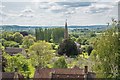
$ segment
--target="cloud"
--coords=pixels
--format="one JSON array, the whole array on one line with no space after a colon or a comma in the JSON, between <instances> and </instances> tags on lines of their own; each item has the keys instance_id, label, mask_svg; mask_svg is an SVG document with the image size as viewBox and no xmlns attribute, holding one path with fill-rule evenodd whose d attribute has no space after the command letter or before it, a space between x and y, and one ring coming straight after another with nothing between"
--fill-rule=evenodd
<instances>
[{"instance_id":1,"label":"cloud","mask_svg":"<svg viewBox=\"0 0 120 80\"><path fill-rule=\"evenodd\" d=\"M9 15L6 13L0 10L0 22L2 23L8 19Z\"/></svg>"},{"instance_id":2,"label":"cloud","mask_svg":"<svg viewBox=\"0 0 120 80\"><path fill-rule=\"evenodd\" d=\"M59 13L67 11L67 9L63 6L55 5L51 5L53 6L50 6L49 10L55 13Z\"/></svg>"},{"instance_id":3,"label":"cloud","mask_svg":"<svg viewBox=\"0 0 120 80\"><path fill-rule=\"evenodd\" d=\"M34 12L31 8L27 8L22 11L24 13L33 13Z\"/></svg>"},{"instance_id":4,"label":"cloud","mask_svg":"<svg viewBox=\"0 0 120 80\"><path fill-rule=\"evenodd\" d=\"M99 2L41 2L40 7L39 5L40 9L47 10L48 10L54 13L66 13L70 14L71 13L75 13L76 11L76 9L80 8L84 8L85 6L86 13L100 13L108 10L112 8L114 6L113 2L111 5L111 3Z\"/></svg>"},{"instance_id":5,"label":"cloud","mask_svg":"<svg viewBox=\"0 0 120 80\"><path fill-rule=\"evenodd\" d=\"M44 1L49 2L79 2L77 1L82 2L97 2L95 1L100 2L111 2L120 1L118 0L3 0L3 2L46 2Z\"/></svg>"},{"instance_id":6,"label":"cloud","mask_svg":"<svg viewBox=\"0 0 120 80\"><path fill-rule=\"evenodd\" d=\"M103 13L108 11L112 9L111 8L115 5L115 3L107 2L108 3L104 2L98 2L98 0L95 1L97 2L79 2L81 1L77 2L40 2L39 8L43 10L44 11L49 11L55 14L58 13L63 14L61 15L69 17L77 12L81 11L87 13L88 14L92 14Z\"/></svg>"},{"instance_id":7,"label":"cloud","mask_svg":"<svg viewBox=\"0 0 120 80\"><path fill-rule=\"evenodd\" d=\"M2 1L0 1L0 8L4 8L5 7L2 3Z\"/></svg>"},{"instance_id":8,"label":"cloud","mask_svg":"<svg viewBox=\"0 0 120 80\"><path fill-rule=\"evenodd\" d=\"M36 4L40 6L38 7L41 9L48 9L50 7L50 3L46 2L40 2Z\"/></svg>"},{"instance_id":9,"label":"cloud","mask_svg":"<svg viewBox=\"0 0 120 80\"><path fill-rule=\"evenodd\" d=\"M90 6L92 2L55 2L59 5L69 7L81 7Z\"/></svg>"},{"instance_id":10,"label":"cloud","mask_svg":"<svg viewBox=\"0 0 120 80\"><path fill-rule=\"evenodd\" d=\"M0 15L5 15L8 19L5 21L3 21L7 24L20 24L24 25L28 24L37 25L35 24L44 25L63 25L63 23L64 23L66 16L69 22L69 25L79 25L94 24L98 24L106 22L107 20L106 21L107 16L102 16L103 14L107 15L107 11L111 10L111 9L113 5L112 3L108 3L92 2L87 2L87 3L79 1L75 2L73 0L69 0L68 2L64 0L65 1L47 2L41 2L31 3L27 2L23 3L24 2L18 3L13 3L17 5L14 5L12 4L8 2L9 3L4 3L5 6L4 11L3 13L0 13ZM25 6L29 6L30 7L25 7ZM106 13L106 14L104 13L105 11ZM100 13L102 14L97 14ZM102 17L99 17L100 16Z\"/></svg>"},{"instance_id":11,"label":"cloud","mask_svg":"<svg viewBox=\"0 0 120 80\"><path fill-rule=\"evenodd\" d=\"M8 16L5 12L1 11L0 12L0 16L3 17L7 17Z\"/></svg>"},{"instance_id":12,"label":"cloud","mask_svg":"<svg viewBox=\"0 0 120 80\"><path fill-rule=\"evenodd\" d=\"M30 14L29 15L21 14L20 13L19 17L30 18L34 17L34 15Z\"/></svg>"},{"instance_id":13,"label":"cloud","mask_svg":"<svg viewBox=\"0 0 120 80\"><path fill-rule=\"evenodd\" d=\"M46 11L47 10L54 13L61 13L66 15L70 15L75 13L77 8L82 7L86 7L90 6L92 2L40 2L40 4L39 8L45 10Z\"/></svg>"},{"instance_id":14,"label":"cloud","mask_svg":"<svg viewBox=\"0 0 120 80\"><path fill-rule=\"evenodd\" d=\"M49 11L53 13L62 13L68 10L67 9L67 8L63 6L56 4L58 3L50 2L44 2L42 3L41 1L39 8L45 11Z\"/></svg>"},{"instance_id":15,"label":"cloud","mask_svg":"<svg viewBox=\"0 0 120 80\"><path fill-rule=\"evenodd\" d=\"M21 12L19 15L19 17L30 18L34 17L34 10L31 9L31 8L27 8L22 11Z\"/></svg>"},{"instance_id":16,"label":"cloud","mask_svg":"<svg viewBox=\"0 0 120 80\"><path fill-rule=\"evenodd\" d=\"M94 13L92 14L96 13L99 13L106 12L113 8L114 6L115 5L111 3L107 3L99 2L101 3L96 2L98 3L94 3L90 6L85 9L86 11L84 12L89 13Z\"/></svg>"},{"instance_id":17,"label":"cloud","mask_svg":"<svg viewBox=\"0 0 120 80\"><path fill-rule=\"evenodd\" d=\"M5 9L5 7L2 3L1 1L0 3L0 9L1 11L4 7ZM0 15L6 16L5 15L2 11L1 12L0 10Z\"/></svg>"}]
</instances>

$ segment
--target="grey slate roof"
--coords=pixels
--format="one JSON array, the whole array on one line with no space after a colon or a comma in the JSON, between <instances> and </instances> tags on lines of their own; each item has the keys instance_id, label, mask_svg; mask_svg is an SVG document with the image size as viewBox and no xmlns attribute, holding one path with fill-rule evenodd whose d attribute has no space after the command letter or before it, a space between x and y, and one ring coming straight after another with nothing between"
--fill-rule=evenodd
<instances>
[{"instance_id":1,"label":"grey slate roof","mask_svg":"<svg viewBox=\"0 0 120 80\"><path fill-rule=\"evenodd\" d=\"M10 47L6 47L5 50L5 52L11 55L17 54L18 53L22 53L24 49L22 48L16 48Z\"/></svg>"}]
</instances>

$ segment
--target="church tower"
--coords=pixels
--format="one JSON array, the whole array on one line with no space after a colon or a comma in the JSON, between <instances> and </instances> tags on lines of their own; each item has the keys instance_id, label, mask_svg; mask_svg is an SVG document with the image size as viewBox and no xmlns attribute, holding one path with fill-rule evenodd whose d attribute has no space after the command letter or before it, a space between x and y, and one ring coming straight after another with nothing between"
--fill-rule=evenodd
<instances>
[{"instance_id":1,"label":"church tower","mask_svg":"<svg viewBox=\"0 0 120 80\"><path fill-rule=\"evenodd\" d=\"M65 26L64 35L64 39L68 39L69 38L67 25L67 20L66 18Z\"/></svg>"}]
</instances>

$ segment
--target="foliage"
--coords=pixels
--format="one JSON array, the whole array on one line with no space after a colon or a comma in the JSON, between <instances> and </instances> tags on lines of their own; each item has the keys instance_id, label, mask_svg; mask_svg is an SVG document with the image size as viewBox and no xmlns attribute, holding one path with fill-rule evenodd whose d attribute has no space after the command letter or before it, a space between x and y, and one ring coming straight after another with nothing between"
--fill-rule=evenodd
<instances>
[{"instance_id":1,"label":"foliage","mask_svg":"<svg viewBox=\"0 0 120 80\"><path fill-rule=\"evenodd\" d=\"M71 39L74 41L76 41L76 38L72 36Z\"/></svg>"},{"instance_id":2,"label":"foliage","mask_svg":"<svg viewBox=\"0 0 120 80\"><path fill-rule=\"evenodd\" d=\"M81 44L82 40L80 37L76 39L76 42L80 44Z\"/></svg>"},{"instance_id":3,"label":"foliage","mask_svg":"<svg viewBox=\"0 0 120 80\"><path fill-rule=\"evenodd\" d=\"M12 41L5 41L3 44L4 47L19 47L19 43Z\"/></svg>"},{"instance_id":4,"label":"foliage","mask_svg":"<svg viewBox=\"0 0 120 80\"><path fill-rule=\"evenodd\" d=\"M35 38L31 35L27 35L29 36L25 36L23 39L22 47L26 49L27 49L32 45L34 44L35 40Z\"/></svg>"},{"instance_id":5,"label":"foliage","mask_svg":"<svg viewBox=\"0 0 120 80\"><path fill-rule=\"evenodd\" d=\"M77 56L79 53L76 45L74 41L70 39L65 39L59 46L58 50L58 54L61 55L65 55L69 57Z\"/></svg>"},{"instance_id":6,"label":"foliage","mask_svg":"<svg viewBox=\"0 0 120 80\"><path fill-rule=\"evenodd\" d=\"M0 41L2 44L3 46L3 44L6 40L3 38L1 38Z\"/></svg>"},{"instance_id":7,"label":"foliage","mask_svg":"<svg viewBox=\"0 0 120 80\"><path fill-rule=\"evenodd\" d=\"M58 43L60 43L64 37L64 28L53 28L55 29L51 29L52 33L51 38L53 38L53 42Z\"/></svg>"},{"instance_id":8,"label":"foliage","mask_svg":"<svg viewBox=\"0 0 120 80\"><path fill-rule=\"evenodd\" d=\"M86 45L87 44L88 46L89 43L87 39L85 38L83 38L81 42L82 45Z\"/></svg>"},{"instance_id":9,"label":"foliage","mask_svg":"<svg viewBox=\"0 0 120 80\"><path fill-rule=\"evenodd\" d=\"M3 38L8 41L13 41L14 40L13 33L11 32L5 32L5 30L2 34L2 38Z\"/></svg>"},{"instance_id":10,"label":"foliage","mask_svg":"<svg viewBox=\"0 0 120 80\"><path fill-rule=\"evenodd\" d=\"M24 36L28 36L28 32L27 31L23 31L19 33L22 34Z\"/></svg>"},{"instance_id":11,"label":"foliage","mask_svg":"<svg viewBox=\"0 0 120 80\"><path fill-rule=\"evenodd\" d=\"M93 32L91 32L90 35L90 37L96 37L96 34Z\"/></svg>"},{"instance_id":12,"label":"foliage","mask_svg":"<svg viewBox=\"0 0 120 80\"><path fill-rule=\"evenodd\" d=\"M119 52L118 48L120 49L120 42L118 39L118 35L120 36L119 34L115 33L115 29L112 29L105 32L101 35L101 31L98 35L98 31L94 31L85 29L78 29L71 31L70 36L71 39L69 39L63 40L64 36L64 28L40 28L35 30L35 37L31 35L27 35L30 34L29 32L20 32L22 33L16 32L5 32L4 30L3 34L0 35L0 38L2 35L2 39L0 39L0 42L2 42L2 44L0 44L0 48L7 47L17 47L21 46L21 47L26 49L27 55L28 60L23 56L21 54L14 56L12 56L5 54L5 58L7 59L7 66L5 70L10 72L15 70L13 69L16 67L17 67L20 73L21 73L27 77L27 76L29 73L31 78L32 77L34 72L34 68L33 67L37 66L41 68L47 68L45 67L54 68L70 68L75 66L76 65L80 67L82 67L86 65L90 66L92 62L93 66L92 68L96 73L98 78L109 78L118 76L119 77L120 75L115 74L115 73L120 72L119 65L120 67L120 51ZM81 44L82 48L81 50L83 51L82 54L79 55L77 48L77 47L74 41L75 41L80 44ZM61 55L66 55L69 56L65 59L63 56L58 59L58 57ZM55 50L58 50L58 54L61 54L55 56L54 53ZM46 40L44 41L38 41L40 40ZM115 24L111 26L116 26ZM90 59L92 59L92 61L89 60ZM113 74L109 74L109 73L113 73ZM32 31L31 33L34 34ZM59 45L57 44L62 43ZM94 46L94 50L93 48ZM89 56L90 54L90 58Z\"/></svg>"},{"instance_id":13,"label":"foliage","mask_svg":"<svg viewBox=\"0 0 120 80\"><path fill-rule=\"evenodd\" d=\"M2 50L2 44L0 42L0 50Z\"/></svg>"},{"instance_id":14,"label":"foliage","mask_svg":"<svg viewBox=\"0 0 120 80\"><path fill-rule=\"evenodd\" d=\"M119 21L116 27L116 28L118 32L117 35L118 33L118 40L117 41L119 46L118 49L118 53L117 51L118 54L117 61L116 61L118 65L118 72L117 79L119 80L120 78L120 21Z\"/></svg>"},{"instance_id":15,"label":"foliage","mask_svg":"<svg viewBox=\"0 0 120 80\"><path fill-rule=\"evenodd\" d=\"M48 42L53 42L57 43L61 42L64 36L64 28L56 28L46 29L38 28L40 29L36 29L35 31L36 35L35 33L36 39L37 40L44 40Z\"/></svg>"},{"instance_id":16,"label":"foliage","mask_svg":"<svg viewBox=\"0 0 120 80\"><path fill-rule=\"evenodd\" d=\"M33 65L32 67L30 59L26 59L26 57L21 54L18 54L14 56L10 56L9 54L5 53L2 55L6 58L4 59L7 59L7 65L5 69L6 72L14 72L15 70L15 68L17 68L19 73L21 73L26 77L28 77L28 74L30 78L32 78L34 74L34 70L35 72Z\"/></svg>"},{"instance_id":17,"label":"foliage","mask_svg":"<svg viewBox=\"0 0 120 80\"><path fill-rule=\"evenodd\" d=\"M64 57L63 56L61 57L55 62L54 63L53 68L67 68L67 64Z\"/></svg>"},{"instance_id":18,"label":"foliage","mask_svg":"<svg viewBox=\"0 0 120 80\"><path fill-rule=\"evenodd\" d=\"M115 29L110 29L108 30L101 35L101 38L100 36L97 42L96 42L94 46L94 50L91 55L94 63L93 68L94 71L95 69L96 73L100 73L96 75L98 76L96 77L103 78L114 78L118 75L115 73L119 72L117 70L118 65L117 60L119 58L117 58L120 54L118 54L119 49L117 48L120 48L119 41L118 42L119 37L118 39L118 34L117 34Z\"/></svg>"},{"instance_id":19,"label":"foliage","mask_svg":"<svg viewBox=\"0 0 120 80\"><path fill-rule=\"evenodd\" d=\"M90 55L93 49L93 47L89 45L88 47L87 45L87 50L86 50L88 54L89 55Z\"/></svg>"},{"instance_id":20,"label":"foliage","mask_svg":"<svg viewBox=\"0 0 120 80\"><path fill-rule=\"evenodd\" d=\"M3 47L2 43L0 43L0 50L4 50L4 45Z\"/></svg>"},{"instance_id":21,"label":"foliage","mask_svg":"<svg viewBox=\"0 0 120 80\"><path fill-rule=\"evenodd\" d=\"M45 67L47 66L45 65L47 65L49 61L54 55L53 56L54 50L52 48L51 44L47 42L43 41L39 41L35 43L31 46L30 46L28 55L29 55L30 58L32 62L33 66L37 66L42 68Z\"/></svg>"},{"instance_id":22,"label":"foliage","mask_svg":"<svg viewBox=\"0 0 120 80\"><path fill-rule=\"evenodd\" d=\"M54 43L51 43L52 47L54 50L58 50L58 46L60 46Z\"/></svg>"},{"instance_id":23,"label":"foliage","mask_svg":"<svg viewBox=\"0 0 120 80\"><path fill-rule=\"evenodd\" d=\"M14 35L14 41L18 43L22 44L23 35L18 32L14 33L13 37Z\"/></svg>"}]
</instances>

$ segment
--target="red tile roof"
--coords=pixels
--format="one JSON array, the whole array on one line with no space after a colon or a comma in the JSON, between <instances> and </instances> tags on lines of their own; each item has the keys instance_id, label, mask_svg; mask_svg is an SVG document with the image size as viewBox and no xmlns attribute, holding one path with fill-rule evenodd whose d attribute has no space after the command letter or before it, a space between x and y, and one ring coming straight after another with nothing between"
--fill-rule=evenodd
<instances>
[{"instance_id":1,"label":"red tile roof","mask_svg":"<svg viewBox=\"0 0 120 80\"><path fill-rule=\"evenodd\" d=\"M65 80L69 78L71 79L69 80L73 79L78 80L83 80L86 73L85 73L84 69L78 68L80 67L75 66L74 68L53 68L55 69L49 68L45 68L39 69L41 68L37 69L36 70L34 76L35 80L38 79L42 80L43 79L48 79L52 80L50 79L54 80L58 80L58 77L60 80L60 78L64 79L62 78L67 78ZM95 74L88 72L87 71L88 75L87 73L88 77L93 78L95 77Z\"/></svg>"},{"instance_id":2,"label":"red tile roof","mask_svg":"<svg viewBox=\"0 0 120 80\"><path fill-rule=\"evenodd\" d=\"M35 76L33 77L38 78L51 78L51 74L53 73L54 74L62 74L60 75L65 74L63 75L71 74L75 75L76 74L84 74L84 69L80 69L79 67L79 69L71 68L67 68L61 69L57 68L53 69L45 68L47 69L37 69L35 73Z\"/></svg>"}]
</instances>

